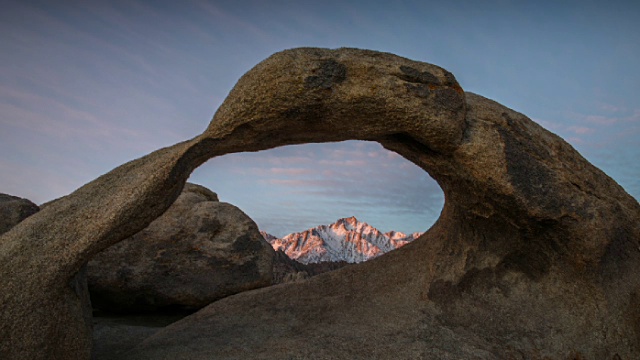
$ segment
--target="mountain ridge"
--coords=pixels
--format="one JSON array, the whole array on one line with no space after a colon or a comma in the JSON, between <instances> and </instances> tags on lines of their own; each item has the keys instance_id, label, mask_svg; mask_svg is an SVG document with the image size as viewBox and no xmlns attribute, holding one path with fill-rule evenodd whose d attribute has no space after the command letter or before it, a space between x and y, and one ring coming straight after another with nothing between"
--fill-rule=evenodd
<instances>
[{"instance_id":1,"label":"mountain ridge","mask_svg":"<svg viewBox=\"0 0 640 360\"><path fill-rule=\"evenodd\" d=\"M324 262L330 262L345 261L351 263L357 263L366 261L403 246L419 237L422 233L407 234L397 231L382 232L365 222L358 221L355 216L342 218L329 225L322 225L299 232L289 234L281 238L276 237L263 231L260 232L276 251L281 250L291 258L304 264Z\"/></svg>"}]
</instances>

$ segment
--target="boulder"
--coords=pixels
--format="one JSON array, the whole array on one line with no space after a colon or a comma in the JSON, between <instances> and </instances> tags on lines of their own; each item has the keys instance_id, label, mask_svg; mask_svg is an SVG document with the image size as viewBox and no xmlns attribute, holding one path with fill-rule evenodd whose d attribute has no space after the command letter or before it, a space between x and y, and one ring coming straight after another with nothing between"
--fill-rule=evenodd
<instances>
[{"instance_id":1,"label":"boulder","mask_svg":"<svg viewBox=\"0 0 640 360\"><path fill-rule=\"evenodd\" d=\"M39 207L28 199L21 198L5 194L0 193L0 235L6 232L23 220L39 211Z\"/></svg>"},{"instance_id":2,"label":"boulder","mask_svg":"<svg viewBox=\"0 0 640 360\"><path fill-rule=\"evenodd\" d=\"M218 201L216 194L201 186L188 183L181 194L169 209L142 231L96 255L88 264L88 284L94 309L114 312L144 312L164 310L179 311L191 311L201 308L218 299L246 290L271 285L272 275L272 264L275 252L260 234L256 224L245 214L235 206Z\"/></svg>"},{"instance_id":3,"label":"boulder","mask_svg":"<svg viewBox=\"0 0 640 360\"><path fill-rule=\"evenodd\" d=\"M440 219L423 236L404 247L372 261L325 273L307 280L253 290L222 299L152 335L121 357L125 359L298 358L429 358L640 359L640 204L604 173L593 166L564 141L521 114L481 96L464 92L450 73L439 67L384 53L354 49L333 50L305 48L279 52L259 64L241 78L202 135L125 164L26 219L0 238L0 356L10 359L88 359L90 338L78 290L68 284L93 255L145 228L175 201L191 171L209 158L239 151L256 151L283 145L355 139L377 141L421 167L439 183L446 197Z\"/></svg>"}]
</instances>

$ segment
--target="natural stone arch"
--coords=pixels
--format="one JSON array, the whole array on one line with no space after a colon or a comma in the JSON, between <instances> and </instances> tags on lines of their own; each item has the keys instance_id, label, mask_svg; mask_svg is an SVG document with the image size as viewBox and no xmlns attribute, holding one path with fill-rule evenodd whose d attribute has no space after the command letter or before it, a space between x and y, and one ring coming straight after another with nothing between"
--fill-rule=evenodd
<instances>
[{"instance_id":1,"label":"natural stone arch","mask_svg":"<svg viewBox=\"0 0 640 360\"><path fill-rule=\"evenodd\" d=\"M573 353L592 358L634 357L639 355L640 253L638 249L640 206L619 185L580 156L570 145L516 112L480 96L463 92L452 74L439 67L383 53L352 49L295 49L272 55L241 78L202 135L123 165L48 206L0 237L0 340L0 354L7 358L57 359L89 357L90 337L84 290L76 274L93 254L139 231L159 215L175 200L192 170L211 157L242 151L256 151L282 145L355 139L377 141L425 169L441 185L446 199L441 218L422 238L393 255L363 266L375 274L376 264L384 264L402 278L400 263L410 260L420 265L411 278L396 282L393 286L404 286L403 306L388 315L392 321L411 317L416 330L428 322L435 329L429 334L422 332L411 353L469 355L464 348L445 350L462 344L491 358L490 349L529 356L567 357ZM375 297L373 286L356 280L366 275L357 269L336 273L353 277L347 285L354 289L365 288ZM268 304L263 293L237 297ZM265 293L282 297L285 286ZM517 310L521 318L517 322L509 316ZM392 352L402 350L383 343Z\"/></svg>"}]
</instances>

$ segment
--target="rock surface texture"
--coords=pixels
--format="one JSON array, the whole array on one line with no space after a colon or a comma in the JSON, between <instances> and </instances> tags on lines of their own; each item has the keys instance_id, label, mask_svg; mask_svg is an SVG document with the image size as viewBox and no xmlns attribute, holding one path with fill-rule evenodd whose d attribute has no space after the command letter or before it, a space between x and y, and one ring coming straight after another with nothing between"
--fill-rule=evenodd
<instances>
[{"instance_id":1,"label":"rock surface texture","mask_svg":"<svg viewBox=\"0 0 640 360\"><path fill-rule=\"evenodd\" d=\"M6 232L23 220L39 211L39 207L29 200L5 194L0 193L0 235Z\"/></svg>"},{"instance_id":2,"label":"rock surface texture","mask_svg":"<svg viewBox=\"0 0 640 360\"><path fill-rule=\"evenodd\" d=\"M88 359L90 335L80 299L82 290L69 284L81 268L96 253L146 227L175 201L191 171L210 157L238 151L254 151L289 144L355 139L377 141L421 167L440 184L446 200L440 219L421 238L383 257L304 280L229 296L157 332L125 355L124 359L288 359L385 358L412 359L640 359L640 205L615 182L580 156L570 145L520 114L481 96L463 92L451 73L441 68L389 54L353 49L328 50L305 48L285 51L271 56L241 78L202 135L125 164L26 219L0 238L0 353L5 359Z\"/></svg>"},{"instance_id":3,"label":"rock surface texture","mask_svg":"<svg viewBox=\"0 0 640 360\"><path fill-rule=\"evenodd\" d=\"M143 312L163 310L195 310L203 307L214 301L236 293L272 284L272 264L275 252L263 238L254 222L235 206L218 201L216 194L201 186L187 183L181 194L169 209L142 231L96 255L88 264L88 284L94 309L122 312Z\"/></svg>"}]
</instances>

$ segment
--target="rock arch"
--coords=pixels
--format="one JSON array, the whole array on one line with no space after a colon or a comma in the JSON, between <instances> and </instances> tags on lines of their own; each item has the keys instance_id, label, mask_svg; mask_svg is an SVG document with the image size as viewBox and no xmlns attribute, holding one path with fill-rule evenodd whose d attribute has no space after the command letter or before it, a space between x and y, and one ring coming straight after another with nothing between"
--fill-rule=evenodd
<instances>
[{"instance_id":1,"label":"rock arch","mask_svg":"<svg viewBox=\"0 0 640 360\"><path fill-rule=\"evenodd\" d=\"M239 80L203 134L123 165L49 205L0 237L0 353L5 358L60 359L90 357L90 314L86 314L86 293L77 277L83 265L94 254L144 228L175 200L192 170L211 157L242 151L256 151L283 145L356 139L377 141L423 168L441 185L446 199L441 218L421 239L395 253L358 267L314 280L315 290L300 284L248 293L211 305L213 309L240 312L249 301L274 323L269 333L234 340L250 351L264 350L270 338L287 332L286 321L318 321L338 334L379 328L375 346L360 349L360 354L344 347L344 338L325 336L326 350L313 341L298 349L282 347L272 357L321 353L327 356L393 354L406 358L448 356L495 358L506 356L613 358L635 358L640 354L640 226L640 206L621 187L579 155L570 145L515 111L480 96L462 91L452 74L439 67L384 53L353 49L334 50L303 48L277 53L256 66ZM378 319L344 317L328 325L301 304L317 306L316 312L327 313L342 305L352 308L364 302L363 293ZM154 345L165 352L171 341L160 333L130 355L150 358ZM295 285L308 290L312 297L297 292L285 319L272 311ZM205 319L216 316L212 311L166 330L188 326L211 329ZM237 315L230 323L251 330L258 318ZM331 276L342 282L334 290L321 286ZM220 355L231 350L218 343Z\"/></svg>"}]
</instances>

